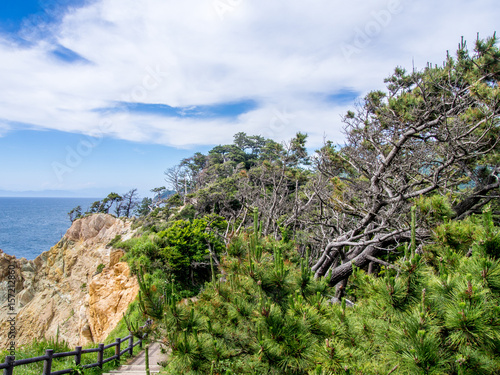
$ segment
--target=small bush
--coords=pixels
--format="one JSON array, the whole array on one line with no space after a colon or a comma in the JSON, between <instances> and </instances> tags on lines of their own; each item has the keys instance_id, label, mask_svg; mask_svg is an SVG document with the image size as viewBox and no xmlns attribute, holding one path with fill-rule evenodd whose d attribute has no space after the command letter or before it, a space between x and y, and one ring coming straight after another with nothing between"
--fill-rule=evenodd
<instances>
[{"instance_id":1,"label":"small bush","mask_svg":"<svg viewBox=\"0 0 500 375\"><path fill-rule=\"evenodd\" d=\"M101 263L101 264L98 265L96 270L96 274L98 274L102 273L102 272L105 267L105 265Z\"/></svg>"},{"instance_id":2,"label":"small bush","mask_svg":"<svg viewBox=\"0 0 500 375\"><path fill-rule=\"evenodd\" d=\"M113 247L115 244L120 242L122 238L123 237L119 234L118 234L106 245L109 247Z\"/></svg>"}]
</instances>

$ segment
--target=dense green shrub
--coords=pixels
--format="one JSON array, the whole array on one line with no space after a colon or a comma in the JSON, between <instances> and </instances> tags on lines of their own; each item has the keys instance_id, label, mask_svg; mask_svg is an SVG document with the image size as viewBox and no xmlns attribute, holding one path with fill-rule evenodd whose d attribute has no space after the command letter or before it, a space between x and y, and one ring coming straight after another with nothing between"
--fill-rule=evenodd
<instances>
[{"instance_id":1,"label":"dense green shrub","mask_svg":"<svg viewBox=\"0 0 500 375\"><path fill-rule=\"evenodd\" d=\"M228 247L228 255L221 259L221 274L208 282L195 301L183 300L177 292L163 293L166 302L163 306L161 317L157 322L160 335L173 351L165 371L170 374L411 374L492 374L500 372L500 262L497 258L499 229L493 226L490 214L485 214L483 218L443 224L436 229L435 244L424 249L422 254L414 254L396 261L394 268L383 270L378 277L356 268L352 277L352 307L344 298L341 303L332 303L333 291L324 279L314 279L306 257L298 264L290 260L286 244L267 238L262 238L255 232L234 237Z\"/></svg>"},{"instance_id":2,"label":"dense green shrub","mask_svg":"<svg viewBox=\"0 0 500 375\"><path fill-rule=\"evenodd\" d=\"M201 218L190 220L177 220L168 222L166 229L156 232L150 230L144 233L141 237L132 239L115 245L126 251L125 259L129 264L133 273L137 274L142 268L145 273L153 275L164 282L174 280L187 288L201 285L210 278L210 252L213 256L217 256L226 248L219 232L225 231L227 224L224 219L216 215L212 215Z\"/></svg>"}]
</instances>

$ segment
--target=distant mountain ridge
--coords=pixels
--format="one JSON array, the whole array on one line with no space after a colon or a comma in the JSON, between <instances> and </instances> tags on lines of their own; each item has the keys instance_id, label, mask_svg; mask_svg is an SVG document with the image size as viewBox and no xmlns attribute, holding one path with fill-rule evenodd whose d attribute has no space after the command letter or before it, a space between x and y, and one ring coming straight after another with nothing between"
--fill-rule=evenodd
<instances>
[{"instance_id":1,"label":"distant mountain ridge","mask_svg":"<svg viewBox=\"0 0 500 375\"><path fill-rule=\"evenodd\" d=\"M18 191L0 190L0 197L81 197L74 194L76 193L69 191L55 190L33 191Z\"/></svg>"}]
</instances>

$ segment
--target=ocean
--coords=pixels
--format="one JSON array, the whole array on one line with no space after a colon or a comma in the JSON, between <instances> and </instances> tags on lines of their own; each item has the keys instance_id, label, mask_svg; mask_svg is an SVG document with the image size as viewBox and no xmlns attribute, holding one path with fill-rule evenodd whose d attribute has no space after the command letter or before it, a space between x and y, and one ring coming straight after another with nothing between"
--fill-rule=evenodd
<instances>
[{"instance_id":1,"label":"ocean","mask_svg":"<svg viewBox=\"0 0 500 375\"><path fill-rule=\"evenodd\" d=\"M95 198L20 198L0 197L0 248L7 254L16 256L18 258L24 257L30 260L35 258L43 252L47 251L59 241L71 225L67 212L80 204L83 211L87 210L93 201L99 200Z\"/></svg>"}]
</instances>

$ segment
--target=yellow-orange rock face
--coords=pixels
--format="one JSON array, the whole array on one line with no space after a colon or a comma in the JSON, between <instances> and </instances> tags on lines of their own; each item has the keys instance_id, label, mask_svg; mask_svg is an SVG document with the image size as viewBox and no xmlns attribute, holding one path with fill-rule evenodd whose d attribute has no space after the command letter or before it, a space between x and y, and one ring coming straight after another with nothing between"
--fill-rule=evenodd
<instances>
[{"instance_id":1,"label":"yellow-orange rock face","mask_svg":"<svg viewBox=\"0 0 500 375\"><path fill-rule=\"evenodd\" d=\"M43 253L34 260L17 259L0 251L0 347L8 347L9 317L8 302L7 298L9 266L14 269L16 280L16 346L30 343L34 340L54 338L59 330L59 337L73 346L103 341L119 321L129 305L135 298L138 292L137 278L131 276L127 263L119 261L124 252L112 248L106 245L118 235L124 240L130 238L133 234L130 221L121 220L105 214L96 214L75 221L60 242L48 251ZM100 264L104 265L102 272L97 273Z\"/></svg>"}]
</instances>

